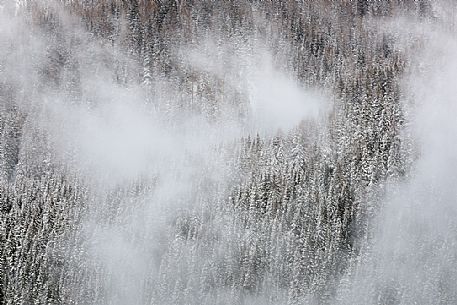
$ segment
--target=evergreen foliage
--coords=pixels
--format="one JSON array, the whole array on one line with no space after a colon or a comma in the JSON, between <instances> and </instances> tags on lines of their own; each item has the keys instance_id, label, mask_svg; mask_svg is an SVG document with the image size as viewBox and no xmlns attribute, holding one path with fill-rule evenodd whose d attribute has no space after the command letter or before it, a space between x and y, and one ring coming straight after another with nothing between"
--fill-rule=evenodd
<instances>
[{"instance_id":1,"label":"evergreen foliage","mask_svg":"<svg viewBox=\"0 0 457 305\"><path fill-rule=\"evenodd\" d=\"M199 70L186 63L185 55L176 52L184 47L197 46L212 37L221 37L214 47L222 49L224 41L242 45L250 52L255 52L259 41L273 51L275 64L284 64L280 69L292 73L304 87L322 87L334 96L333 108L321 123L307 119L290 131L278 131L276 136L252 135L218 149L231 168L232 177L228 186L206 177L195 177L192 186L199 193L166 224L166 229L153 237L129 229L130 223L142 220L135 210L144 207L161 179L153 175L118 185L107 192L100 191L74 173L73 169L52 153L53 139L35 124L33 115L18 104L22 91L2 77L0 82L0 304L115 304L109 294L121 301L126 292L104 280L117 276L93 257L87 236L97 233L86 231L85 222L95 221L101 228L125 225L128 240L141 240L147 249L158 249L145 265L145 281L136 284L142 293L130 304L247 304L252 296L265 297L261 304L298 304L309 303L324 304L330 301L343 274L354 266L370 234L370 222L378 207L378 198L386 179L399 179L408 173L411 152L407 137L401 135L405 128L399 80L407 64L403 53L396 48L392 38L375 27L371 20L405 12L427 17L430 9L426 1L391 0L387 1L311 1L183 0L177 1L107 0L99 1L59 1L69 16L80 19L92 37L87 39L119 50L126 61L100 63L112 71L115 82L124 86L139 85L152 96L157 95L156 81L165 79L181 95L154 106L171 118L183 113L194 113L216 122L229 107L242 119L250 115L246 94L242 87L234 88L225 76ZM67 35L53 6L25 0L21 9L32 16L32 24L40 26L49 43L45 64L40 67L35 92L62 91L70 103L92 103L83 88L80 71L87 63L73 50L83 47L86 36ZM27 102L32 109L46 112L32 102ZM228 62L223 69L235 69ZM149 243L161 244L154 248Z\"/></svg>"}]
</instances>

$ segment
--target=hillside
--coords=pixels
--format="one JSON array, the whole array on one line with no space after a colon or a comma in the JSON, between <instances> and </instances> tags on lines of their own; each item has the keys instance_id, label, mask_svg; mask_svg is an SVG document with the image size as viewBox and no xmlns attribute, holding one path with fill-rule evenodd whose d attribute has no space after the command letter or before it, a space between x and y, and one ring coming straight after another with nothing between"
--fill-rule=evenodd
<instances>
[{"instance_id":1,"label":"hillside","mask_svg":"<svg viewBox=\"0 0 457 305\"><path fill-rule=\"evenodd\" d=\"M408 0L370 1L162 0L24 0L15 2L0 0L0 304L456 304L457 231L456 122L453 77L457 73L454 4L448 1Z\"/></svg>"}]
</instances>

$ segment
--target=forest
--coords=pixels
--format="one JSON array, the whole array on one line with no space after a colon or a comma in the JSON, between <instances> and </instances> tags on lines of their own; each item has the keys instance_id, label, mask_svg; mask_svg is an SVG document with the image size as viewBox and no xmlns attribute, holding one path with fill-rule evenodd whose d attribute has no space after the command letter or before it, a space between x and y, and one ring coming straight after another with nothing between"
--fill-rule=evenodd
<instances>
[{"instance_id":1,"label":"forest","mask_svg":"<svg viewBox=\"0 0 457 305\"><path fill-rule=\"evenodd\" d=\"M118 305L169 304L361 304L457 304L457 125L453 117L457 112L455 80L457 75L456 3L444 0L276 0L0 0L0 304L109 304Z\"/></svg>"}]
</instances>

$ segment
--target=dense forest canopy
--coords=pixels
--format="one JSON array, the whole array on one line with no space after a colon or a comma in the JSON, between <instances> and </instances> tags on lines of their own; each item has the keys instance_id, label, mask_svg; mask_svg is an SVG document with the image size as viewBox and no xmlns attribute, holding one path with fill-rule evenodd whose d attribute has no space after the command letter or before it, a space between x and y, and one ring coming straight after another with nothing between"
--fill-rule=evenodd
<instances>
[{"instance_id":1,"label":"dense forest canopy","mask_svg":"<svg viewBox=\"0 0 457 305\"><path fill-rule=\"evenodd\" d=\"M0 304L453 304L457 302L456 173L457 127L451 114L457 113L453 80L457 72L454 5L451 1L407 0L370 1L296 0L267 1L253 0L0 0Z\"/></svg>"}]
</instances>

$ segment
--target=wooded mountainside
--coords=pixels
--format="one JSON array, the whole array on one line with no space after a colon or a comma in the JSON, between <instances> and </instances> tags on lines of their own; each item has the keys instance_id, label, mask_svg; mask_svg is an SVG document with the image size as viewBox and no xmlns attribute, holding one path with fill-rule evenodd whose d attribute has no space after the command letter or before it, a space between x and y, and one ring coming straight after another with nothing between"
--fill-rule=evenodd
<instances>
[{"instance_id":1,"label":"wooded mountainside","mask_svg":"<svg viewBox=\"0 0 457 305\"><path fill-rule=\"evenodd\" d=\"M9 24L16 32L10 37L0 30L0 268L0 304L339 304L337 290L344 289L346 275L356 270L362 256L369 252L373 217L377 216L386 181L400 181L407 177L416 153L409 137L401 80L409 66L407 50L397 45L392 33L382 29L382 20L405 15L421 20L434 17L428 0L344 1L318 0L307 1L205 0L154 1L140 0L63 0L59 1L23 1L11 8L4 2L2 14L20 22ZM229 120L243 125L251 118L250 95L237 64L267 50L271 55L273 69L291 77L300 88L322 92L329 100L330 110L320 112L318 119L306 118L291 128L283 128L271 133L261 131L242 134L238 139L198 149L207 150L200 161L183 149L177 164L161 164L165 169L111 179L115 175L89 162L86 169L78 161L82 153L78 146L65 146L69 139L56 137L60 128L67 130L69 122L55 123L49 100L58 99L77 113L100 108L98 99L118 95L127 100L131 94L142 101L145 111L155 111L169 126L178 126L186 117L197 116L210 125ZM373 287L372 304L400 304L390 287ZM164 184L186 181L182 195L164 195ZM99 234L105 235L107 252L94 252ZM204 69L188 61L191 49L202 57ZM163 196L160 212L154 212L156 196ZM199 165L188 177L181 167ZM101 82L89 85L86 76L100 77ZM93 129L95 145L106 145ZM147 216L166 214L151 222ZM208 68L214 62L223 73ZM143 162L135 154L129 162ZM102 88L107 81L116 89Z\"/></svg>"}]
</instances>

